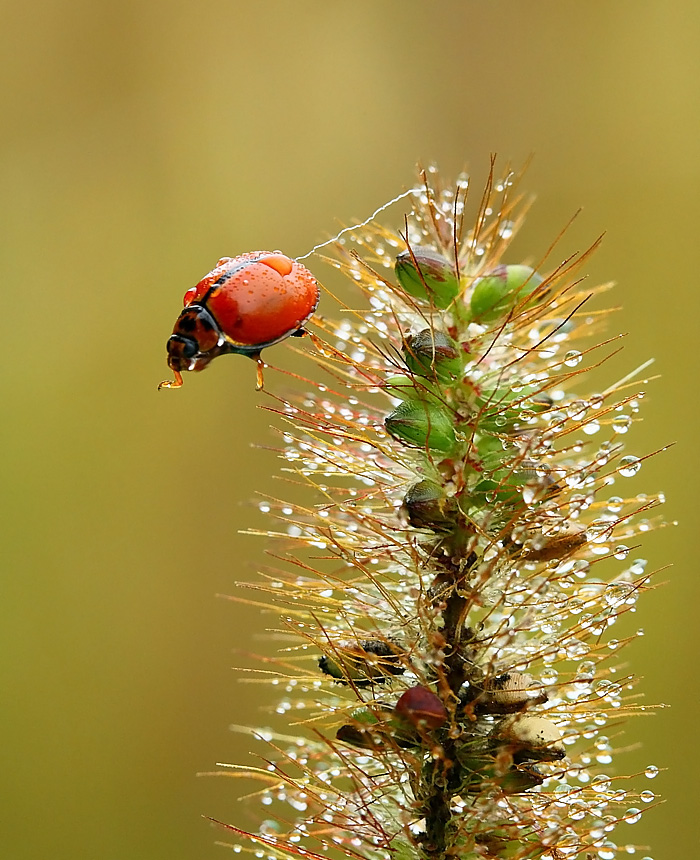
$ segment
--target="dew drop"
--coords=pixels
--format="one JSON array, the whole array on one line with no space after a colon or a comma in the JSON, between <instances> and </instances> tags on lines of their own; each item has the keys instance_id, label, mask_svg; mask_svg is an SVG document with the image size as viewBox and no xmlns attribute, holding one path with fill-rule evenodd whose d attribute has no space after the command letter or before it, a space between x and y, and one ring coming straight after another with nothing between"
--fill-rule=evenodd
<instances>
[{"instance_id":1,"label":"dew drop","mask_svg":"<svg viewBox=\"0 0 700 860\"><path fill-rule=\"evenodd\" d=\"M641 818L641 809L634 807L630 807L626 812L623 818L624 821L629 824L634 824L638 822Z\"/></svg>"},{"instance_id":2,"label":"dew drop","mask_svg":"<svg viewBox=\"0 0 700 860\"><path fill-rule=\"evenodd\" d=\"M569 367L574 367L578 365L581 361L583 357L581 353L577 350L568 350L564 357L564 364Z\"/></svg>"},{"instance_id":3,"label":"dew drop","mask_svg":"<svg viewBox=\"0 0 700 860\"><path fill-rule=\"evenodd\" d=\"M650 765L644 770L644 775L649 779L653 779L657 776L659 772L659 768L654 765Z\"/></svg>"},{"instance_id":4,"label":"dew drop","mask_svg":"<svg viewBox=\"0 0 700 860\"><path fill-rule=\"evenodd\" d=\"M592 680L595 674L595 663L592 661L585 661L579 664L577 672L578 678L581 680Z\"/></svg>"},{"instance_id":5,"label":"dew drop","mask_svg":"<svg viewBox=\"0 0 700 860\"><path fill-rule=\"evenodd\" d=\"M513 221L504 220L501 226L498 231L500 236L505 239L512 237L514 228L515 225Z\"/></svg>"},{"instance_id":6,"label":"dew drop","mask_svg":"<svg viewBox=\"0 0 700 860\"><path fill-rule=\"evenodd\" d=\"M606 775L599 775L594 777L591 783L591 788L597 793L605 792L609 790L611 784L610 777Z\"/></svg>"},{"instance_id":7,"label":"dew drop","mask_svg":"<svg viewBox=\"0 0 700 860\"><path fill-rule=\"evenodd\" d=\"M574 400L566 408L567 415L571 418L576 419L580 419L584 417L587 410L587 406L584 401Z\"/></svg>"},{"instance_id":8,"label":"dew drop","mask_svg":"<svg viewBox=\"0 0 700 860\"><path fill-rule=\"evenodd\" d=\"M618 470L619 474L625 477L631 477L637 474L641 467L641 461L635 456L629 455L621 458Z\"/></svg>"},{"instance_id":9,"label":"dew drop","mask_svg":"<svg viewBox=\"0 0 700 860\"><path fill-rule=\"evenodd\" d=\"M627 432L631 424L632 420L630 416L624 415L616 417L612 420L612 428L615 433L622 434Z\"/></svg>"},{"instance_id":10,"label":"dew drop","mask_svg":"<svg viewBox=\"0 0 700 860\"><path fill-rule=\"evenodd\" d=\"M569 817L575 821L579 821L586 817L586 809L581 807L574 807L573 804L569 811Z\"/></svg>"}]
</instances>

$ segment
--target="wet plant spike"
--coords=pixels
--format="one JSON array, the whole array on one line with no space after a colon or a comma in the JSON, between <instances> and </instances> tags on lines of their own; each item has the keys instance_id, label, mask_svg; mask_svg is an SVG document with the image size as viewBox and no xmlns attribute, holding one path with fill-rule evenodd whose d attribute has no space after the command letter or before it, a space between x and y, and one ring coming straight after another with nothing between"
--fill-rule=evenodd
<instances>
[{"instance_id":1,"label":"wet plant spike","mask_svg":"<svg viewBox=\"0 0 700 860\"><path fill-rule=\"evenodd\" d=\"M319 857L376 860L562 860L587 857L615 860L632 853L627 825L639 818L639 799L653 798L643 775L627 778L615 751L633 743L631 717L644 710L622 651L628 639L615 639L615 625L649 587L651 574L637 548L644 533L662 524L655 513L662 494L639 494L631 480L644 459L623 449L643 395L633 372L599 394L586 392L585 369L616 349L603 343L607 315L591 297L606 289L582 283L588 252L570 258L557 244L547 259L538 244L529 253L538 270L513 258L508 243L524 219L514 177L491 177L483 196L473 192L466 210L467 177L450 187L430 170L407 218L393 210L391 227L373 221L343 233L331 262L357 291L336 314L328 307L306 352L325 374L319 384L293 376L296 392L276 399L285 476L307 486L303 504L264 500L259 507L275 520L262 535L277 540L276 560L250 588L252 606L269 605L279 653L264 658L259 679L283 694L268 728L252 730L263 767L229 771L259 781L265 819L249 848L263 858Z\"/></svg>"}]
</instances>

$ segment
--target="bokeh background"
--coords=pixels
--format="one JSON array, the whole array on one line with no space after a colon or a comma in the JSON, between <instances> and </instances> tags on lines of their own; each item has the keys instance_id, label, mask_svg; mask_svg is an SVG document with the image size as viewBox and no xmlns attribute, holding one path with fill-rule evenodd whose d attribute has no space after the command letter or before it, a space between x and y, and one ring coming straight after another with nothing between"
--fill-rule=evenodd
<instances>
[{"instance_id":1,"label":"bokeh background","mask_svg":"<svg viewBox=\"0 0 700 860\"><path fill-rule=\"evenodd\" d=\"M569 250L586 246L604 229L608 236L589 268L593 279L619 281L614 300L625 307L614 323L631 336L603 382L653 356L662 379L649 383L642 422L626 437L637 455L677 440L675 449L644 464L636 487L668 492L667 516L682 526L650 535L643 553L669 584L646 597L632 623L647 630L628 652L647 700L673 706L631 726L628 739L644 744L617 761L629 773L651 763L670 769L643 787L662 792L668 801L618 838L653 846L637 855L670 860L697 849L697 523L697 275L688 269L696 254L700 189L700 7L694 0L646 3L635 0L568 0L273 2L150 0L8 0L0 5L0 270L4 301L2 403L3 682L0 855L9 860L193 860L226 856L201 813L249 824L233 780L195 777L219 761L248 761L248 741L228 731L229 722L261 722L262 690L235 684L233 648L261 649L262 620L252 612L215 597L255 571L265 542L236 532L262 523L252 500L257 489L274 490L275 456L250 444L275 442L254 387L253 365L242 359L223 359L178 392L155 392L166 373L163 348L185 291L223 255L274 247L299 255L352 219L362 217L413 182L415 162L434 159L451 176L466 165L483 179L490 151L519 163L536 154L523 185L539 197L515 250L525 255L541 252L579 206L586 207L567 240ZM294 362L290 350L279 347L274 363Z\"/></svg>"}]
</instances>

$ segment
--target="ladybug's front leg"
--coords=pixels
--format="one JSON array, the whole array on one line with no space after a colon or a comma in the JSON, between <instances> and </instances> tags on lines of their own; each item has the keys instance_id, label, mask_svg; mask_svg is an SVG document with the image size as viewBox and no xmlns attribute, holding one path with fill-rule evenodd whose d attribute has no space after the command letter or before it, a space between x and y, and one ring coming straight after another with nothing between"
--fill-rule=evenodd
<instances>
[{"instance_id":1,"label":"ladybug's front leg","mask_svg":"<svg viewBox=\"0 0 700 860\"><path fill-rule=\"evenodd\" d=\"M161 382L158 386L158 390L165 388L180 388L183 384L183 378L180 372L171 368L175 378L174 381L169 380L165 380Z\"/></svg>"}]
</instances>

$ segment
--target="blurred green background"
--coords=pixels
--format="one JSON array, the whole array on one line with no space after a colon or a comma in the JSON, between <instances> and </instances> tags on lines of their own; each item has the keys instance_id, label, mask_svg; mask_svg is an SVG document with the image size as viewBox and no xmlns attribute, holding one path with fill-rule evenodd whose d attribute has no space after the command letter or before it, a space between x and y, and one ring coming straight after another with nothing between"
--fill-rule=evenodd
<instances>
[{"instance_id":1,"label":"blurred green background","mask_svg":"<svg viewBox=\"0 0 700 860\"><path fill-rule=\"evenodd\" d=\"M649 385L642 422L626 437L637 455L677 440L674 450L645 463L635 486L668 492L667 516L682 527L650 535L642 553L670 584L645 598L632 622L647 632L628 652L647 700L674 706L631 726L627 739L645 744L617 761L624 773L652 763L671 770L639 787L661 791L668 802L616 838L653 846L637 855L670 860L696 849L697 587L693 535L697 470L697 278L686 269L697 247L700 117L699 4L692 2L647 3L631 0L448 2L264 2L149 0L13 0L0 4L0 196L2 206L0 269L9 321L4 330L3 419L3 748L0 856L10 859L197 860L227 856L200 813L247 824L233 781L194 777L218 761L246 761L249 742L227 730L229 722L258 722L262 691L234 683L233 648L260 648L261 618L215 596L253 573L264 543L236 532L261 520L249 501L277 467L272 454L249 446L273 442L249 361L226 358L176 392L155 392L166 373L163 348L185 292L223 255L269 247L300 255L349 220L362 217L413 182L415 162L434 159L452 176L466 164L483 178L490 151L519 163L536 153L523 185L539 197L516 249L525 256L541 252L579 206L586 207L567 241L572 250L608 233L589 268L594 279L619 281L613 300L625 306L613 323L631 337L599 387L653 355L664 378ZM273 361L283 365L292 355L281 346Z\"/></svg>"}]
</instances>

